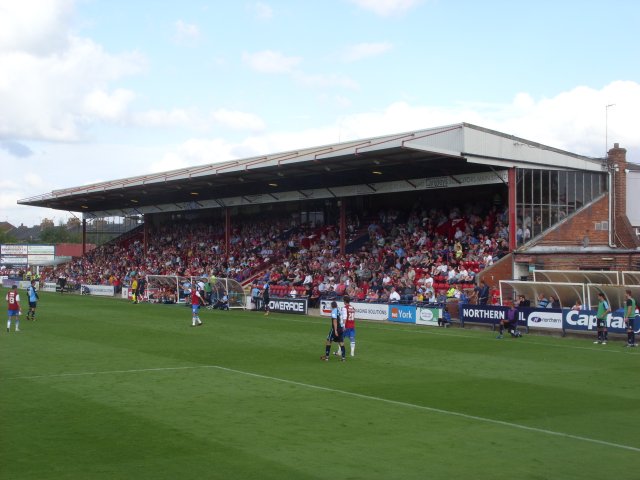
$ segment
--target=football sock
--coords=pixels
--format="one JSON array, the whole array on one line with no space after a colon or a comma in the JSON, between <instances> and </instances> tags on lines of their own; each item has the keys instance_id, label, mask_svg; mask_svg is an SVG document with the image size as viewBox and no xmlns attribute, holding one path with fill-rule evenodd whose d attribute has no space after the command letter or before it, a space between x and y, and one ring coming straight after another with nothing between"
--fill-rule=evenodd
<instances>
[{"instance_id":1,"label":"football sock","mask_svg":"<svg viewBox=\"0 0 640 480\"><path fill-rule=\"evenodd\" d=\"M331 345L327 345L325 348L325 355L328 357L330 353Z\"/></svg>"},{"instance_id":2,"label":"football sock","mask_svg":"<svg viewBox=\"0 0 640 480\"><path fill-rule=\"evenodd\" d=\"M339 347L341 348L340 349L342 358L345 358L346 356L346 347L347 346L343 345Z\"/></svg>"},{"instance_id":3,"label":"football sock","mask_svg":"<svg viewBox=\"0 0 640 480\"><path fill-rule=\"evenodd\" d=\"M631 332L627 332L628 340L628 344L632 345L633 344L635 343L634 338L634 332L630 331Z\"/></svg>"},{"instance_id":4,"label":"football sock","mask_svg":"<svg viewBox=\"0 0 640 480\"><path fill-rule=\"evenodd\" d=\"M351 356L354 356L355 352L355 342L351 342L350 347L351 345Z\"/></svg>"},{"instance_id":5,"label":"football sock","mask_svg":"<svg viewBox=\"0 0 640 480\"><path fill-rule=\"evenodd\" d=\"M8 320L7 323L7 330L9 330L11 325L11 320Z\"/></svg>"}]
</instances>

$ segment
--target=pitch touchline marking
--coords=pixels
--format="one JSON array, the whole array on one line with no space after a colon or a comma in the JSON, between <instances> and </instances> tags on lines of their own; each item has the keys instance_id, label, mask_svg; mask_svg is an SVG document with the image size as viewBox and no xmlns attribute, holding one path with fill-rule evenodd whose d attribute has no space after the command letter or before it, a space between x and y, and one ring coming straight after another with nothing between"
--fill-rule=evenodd
<instances>
[{"instance_id":1,"label":"pitch touchline marking","mask_svg":"<svg viewBox=\"0 0 640 480\"><path fill-rule=\"evenodd\" d=\"M619 354L632 354L625 349L619 350L614 350L605 348L585 347L566 345L548 344L530 341L522 342L527 345L532 345L548 347L594 351L598 351ZM495 338L489 338L466 335L458 335L441 332L422 330L399 329L398 331L405 333L442 336L458 338L467 338L477 340L483 340L489 342L494 342ZM379 330L388 330L389 328L382 327L378 322L369 320L359 320L367 323L371 328ZM286 321L300 323L312 323L320 325L324 322L292 319L285 319L282 321ZM395 326L393 325L388 325L388 327Z\"/></svg>"},{"instance_id":2,"label":"pitch touchline marking","mask_svg":"<svg viewBox=\"0 0 640 480\"><path fill-rule=\"evenodd\" d=\"M69 373L31 376L11 377L6 380L86 376L125 373L136 373L170 371L194 369L215 369L251 377L275 381L292 385L349 396L357 398L379 402L452 416L528 431L577 440L631 451L640 453L640 448L566 433L560 432L499 420L452 411L373 396L289 380L215 365L202 365L198 366L168 367L140 369Z\"/></svg>"},{"instance_id":3,"label":"pitch touchline marking","mask_svg":"<svg viewBox=\"0 0 640 480\"><path fill-rule=\"evenodd\" d=\"M88 372L66 373L57 374L37 375L27 376L9 377L5 380L32 379L64 377L87 376L106 374L129 373L138 373L160 371L180 370L202 368L210 368L214 366L184 366L182 367L165 367L141 369L118 370L106 371Z\"/></svg>"}]
</instances>

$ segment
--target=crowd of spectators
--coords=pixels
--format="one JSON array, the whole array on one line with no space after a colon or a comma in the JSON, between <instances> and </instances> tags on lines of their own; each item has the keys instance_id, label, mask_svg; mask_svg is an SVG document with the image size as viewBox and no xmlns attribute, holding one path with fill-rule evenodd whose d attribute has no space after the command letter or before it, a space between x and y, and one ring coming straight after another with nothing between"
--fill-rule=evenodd
<instances>
[{"instance_id":1,"label":"crowd of spectators","mask_svg":"<svg viewBox=\"0 0 640 480\"><path fill-rule=\"evenodd\" d=\"M229 242L230 250L228 256L224 252L224 226L198 222L166 225L149 231L146 255L140 235L105 245L67 263L41 272L44 281L54 281L64 275L71 287L83 284L113 285L117 291L135 275L221 276L260 286L269 280L273 296L307 296L312 306L321 298L331 298L347 294L359 301L372 302L431 303L454 297L471 297L478 273L508 252L508 231L506 211L494 206L482 209L478 204L460 208L441 209L418 206L405 210L386 208L371 216L348 216L347 223L348 254L339 255L339 233L335 226L298 225L274 219L248 219L234 225Z\"/></svg>"},{"instance_id":2,"label":"crowd of spectators","mask_svg":"<svg viewBox=\"0 0 640 480\"><path fill-rule=\"evenodd\" d=\"M145 254L142 234L120 242L114 242L95 249L84 256L57 267L44 269L42 276L47 281L54 281L63 275L72 288L79 288L80 284L97 285L113 285L117 290L124 285L129 285L133 276L160 275L174 275L186 277L208 277L212 275L231 278L241 282L258 272L263 270L275 259L286 255L287 245L283 238L291 227L283 222L271 221L258 222L251 220L235 225L230 238L230 250L227 257L224 253L224 233L221 226L213 226L207 223L184 223L168 225L148 232L149 243Z\"/></svg>"},{"instance_id":3,"label":"crowd of spectators","mask_svg":"<svg viewBox=\"0 0 640 480\"><path fill-rule=\"evenodd\" d=\"M284 296L293 294L288 287L295 286L296 294L308 295L313 304L317 299L338 297L347 294L359 301L369 302L428 303L444 302L448 298L464 299L473 295L477 273L508 253L508 232L506 211L493 207L483 211L477 206L470 206L465 209L452 208L448 211L436 209L426 210L418 207L406 212L393 209L383 210L363 226L356 220L349 223L348 230L363 230L367 240L357 251L343 255L339 255L337 231L331 227L316 229L311 234L301 229L299 238L292 238L289 244L290 255L267 270L261 281L270 281L272 294Z\"/></svg>"}]
</instances>

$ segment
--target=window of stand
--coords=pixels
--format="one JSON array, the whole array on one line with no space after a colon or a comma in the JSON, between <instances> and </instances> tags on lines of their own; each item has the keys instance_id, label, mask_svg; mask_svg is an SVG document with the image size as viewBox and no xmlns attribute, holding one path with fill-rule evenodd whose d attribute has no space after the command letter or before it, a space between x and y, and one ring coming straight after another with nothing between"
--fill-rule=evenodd
<instances>
[{"instance_id":1,"label":"window of stand","mask_svg":"<svg viewBox=\"0 0 640 480\"><path fill-rule=\"evenodd\" d=\"M557 223L605 193L607 189L606 173L549 170L518 169L516 173L516 220L517 244L521 245L536 237Z\"/></svg>"}]
</instances>

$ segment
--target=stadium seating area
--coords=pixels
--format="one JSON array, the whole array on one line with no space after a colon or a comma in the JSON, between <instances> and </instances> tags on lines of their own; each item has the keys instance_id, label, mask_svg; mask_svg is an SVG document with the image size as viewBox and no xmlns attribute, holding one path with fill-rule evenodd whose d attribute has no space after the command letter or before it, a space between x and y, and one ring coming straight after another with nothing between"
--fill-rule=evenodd
<instances>
[{"instance_id":1,"label":"stadium seating area","mask_svg":"<svg viewBox=\"0 0 640 480\"><path fill-rule=\"evenodd\" d=\"M273 296L305 296L315 297L348 294L362 301L387 301L392 288L396 289L404 301L423 301L430 290L435 297L445 295L452 296L474 287L476 274L507 252L508 231L505 212L493 207L482 209L474 205L464 209L452 208L448 211L416 207L405 211L391 209L380 211L372 218L360 221L357 216L350 216L347 223L348 243L347 254L339 255L339 235L335 226L294 225L275 219L248 219L234 225L230 241L230 253L225 260L223 226L204 223L175 223L150 231L148 248L145 255L141 236L105 245L70 263L43 271L43 277L51 282L64 273L70 285L97 284L127 285L134 274L197 276L213 274L231 278L245 284L270 282Z\"/></svg>"}]
</instances>

